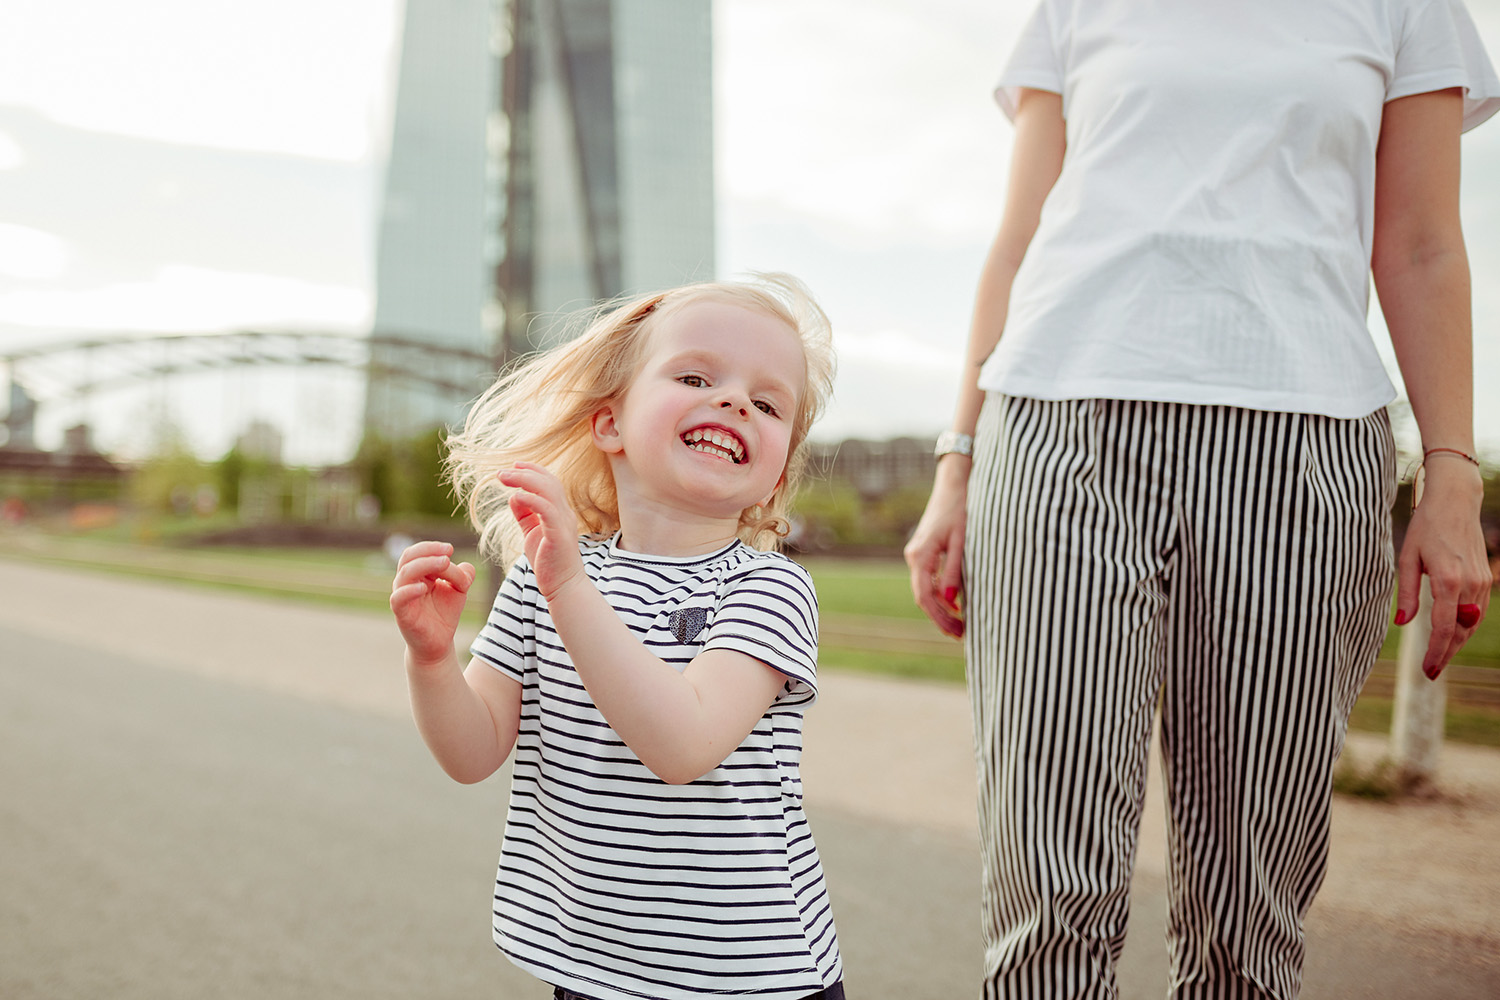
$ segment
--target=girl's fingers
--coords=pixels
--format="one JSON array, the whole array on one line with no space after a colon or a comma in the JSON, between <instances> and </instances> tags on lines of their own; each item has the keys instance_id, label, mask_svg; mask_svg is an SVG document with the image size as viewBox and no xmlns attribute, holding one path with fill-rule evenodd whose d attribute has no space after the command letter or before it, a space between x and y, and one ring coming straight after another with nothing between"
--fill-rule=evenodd
<instances>
[{"instance_id":1,"label":"girl's fingers","mask_svg":"<svg viewBox=\"0 0 1500 1000\"><path fill-rule=\"evenodd\" d=\"M430 557L439 555L448 556L453 552L453 547L450 543L434 541L419 541L407 547L398 560L398 567L414 559Z\"/></svg>"},{"instance_id":2,"label":"girl's fingers","mask_svg":"<svg viewBox=\"0 0 1500 1000\"><path fill-rule=\"evenodd\" d=\"M541 523L544 519L535 498L519 491L509 496L508 505L512 515L524 529L530 528L532 524Z\"/></svg>"},{"instance_id":3,"label":"girl's fingers","mask_svg":"<svg viewBox=\"0 0 1500 1000\"><path fill-rule=\"evenodd\" d=\"M424 578L441 576L453 566L449 556L445 554L419 556L402 562L398 567L395 579L397 585L408 583Z\"/></svg>"},{"instance_id":4,"label":"girl's fingers","mask_svg":"<svg viewBox=\"0 0 1500 1000\"><path fill-rule=\"evenodd\" d=\"M424 580L394 588L389 601L391 609L399 615L403 609L427 596L431 591L431 585Z\"/></svg>"},{"instance_id":5,"label":"girl's fingers","mask_svg":"<svg viewBox=\"0 0 1500 1000\"><path fill-rule=\"evenodd\" d=\"M450 562L447 570L441 574L441 579L448 583L457 591L461 593L466 593L472 584L477 574L475 568L469 563L455 564Z\"/></svg>"},{"instance_id":6,"label":"girl's fingers","mask_svg":"<svg viewBox=\"0 0 1500 1000\"><path fill-rule=\"evenodd\" d=\"M514 489L543 497L558 507L566 506L565 494L560 481L545 467L530 462L518 462L514 467L500 471L498 477L503 484Z\"/></svg>"},{"instance_id":7,"label":"girl's fingers","mask_svg":"<svg viewBox=\"0 0 1500 1000\"><path fill-rule=\"evenodd\" d=\"M454 564L447 554L417 557L404 563L398 569L393 582L393 591L409 586L419 585L425 590L430 589L435 581L442 580L461 593L467 593L478 573L470 563Z\"/></svg>"},{"instance_id":8,"label":"girl's fingers","mask_svg":"<svg viewBox=\"0 0 1500 1000\"><path fill-rule=\"evenodd\" d=\"M568 527L571 531L572 519L563 515L564 507L558 500L540 493L525 489L518 488L509 498L508 502L513 515L525 530L536 523L545 526L555 524Z\"/></svg>"}]
</instances>

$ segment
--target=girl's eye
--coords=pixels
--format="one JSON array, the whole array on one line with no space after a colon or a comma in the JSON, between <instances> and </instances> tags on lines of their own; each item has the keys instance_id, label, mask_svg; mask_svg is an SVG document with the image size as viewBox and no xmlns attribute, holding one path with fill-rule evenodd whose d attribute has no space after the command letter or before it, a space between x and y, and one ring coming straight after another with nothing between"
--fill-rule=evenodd
<instances>
[{"instance_id":1,"label":"girl's eye","mask_svg":"<svg viewBox=\"0 0 1500 1000\"><path fill-rule=\"evenodd\" d=\"M765 401L756 401L754 405L763 412L772 416L777 416L777 411L773 405Z\"/></svg>"},{"instance_id":2,"label":"girl's eye","mask_svg":"<svg viewBox=\"0 0 1500 1000\"><path fill-rule=\"evenodd\" d=\"M677 377L679 382L690 387L698 388L707 387L707 382L702 376L689 374Z\"/></svg>"}]
</instances>

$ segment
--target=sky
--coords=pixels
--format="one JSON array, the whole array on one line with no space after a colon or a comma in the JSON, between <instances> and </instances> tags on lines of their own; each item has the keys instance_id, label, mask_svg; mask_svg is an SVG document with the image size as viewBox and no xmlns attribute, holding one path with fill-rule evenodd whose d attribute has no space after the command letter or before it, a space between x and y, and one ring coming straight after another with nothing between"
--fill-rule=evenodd
<instances>
[{"instance_id":1,"label":"sky","mask_svg":"<svg viewBox=\"0 0 1500 1000\"><path fill-rule=\"evenodd\" d=\"M132 0L7 0L0 8L0 349L134 331L183 332L274 326L360 333L370 325L379 185L388 136L401 0ZM841 367L833 404L814 434L824 440L934 434L948 423L979 265L999 220L1011 132L989 93L1031 0L714 0L719 272L787 269L807 281L833 320ZM47 408L38 431L43 447L55 446L62 427L87 420L106 452L141 453L164 406L205 458L219 455L250 418L283 427L289 461L319 463L345 459L357 438L361 395L356 377L328 372L287 379L250 374L165 384ZM1492 461L1500 454L1500 120L1464 137L1464 221L1474 277L1478 437ZM1491 55L1500 59L1500 0L1469 0ZM1395 372L1377 309L1371 312L1378 345Z\"/></svg>"}]
</instances>

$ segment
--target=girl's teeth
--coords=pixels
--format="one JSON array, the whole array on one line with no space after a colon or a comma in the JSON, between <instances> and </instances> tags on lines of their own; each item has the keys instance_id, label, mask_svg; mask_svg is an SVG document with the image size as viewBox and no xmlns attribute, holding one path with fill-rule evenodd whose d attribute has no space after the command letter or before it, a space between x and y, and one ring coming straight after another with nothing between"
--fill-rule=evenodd
<instances>
[{"instance_id":1,"label":"girl's teeth","mask_svg":"<svg viewBox=\"0 0 1500 1000\"><path fill-rule=\"evenodd\" d=\"M686 443L692 449L704 453L723 456L736 463L741 461L742 449L733 437L719 432L708 431L700 434L693 440Z\"/></svg>"}]
</instances>

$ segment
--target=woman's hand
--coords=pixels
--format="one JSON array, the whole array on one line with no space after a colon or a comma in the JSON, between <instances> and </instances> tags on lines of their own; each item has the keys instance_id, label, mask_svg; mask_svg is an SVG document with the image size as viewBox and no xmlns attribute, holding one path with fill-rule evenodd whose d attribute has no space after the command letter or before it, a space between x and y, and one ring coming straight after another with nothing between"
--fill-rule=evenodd
<instances>
[{"instance_id":1,"label":"woman's hand","mask_svg":"<svg viewBox=\"0 0 1500 1000\"><path fill-rule=\"evenodd\" d=\"M468 563L454 564L451 559L454 550L451 544L424 540L408 547L399 559L390 600L390 605L414 663L418 665L435 664L453 656L453 641L467 594L476 576L475 566Z\"/></svg>"},{"instance_id":2,"label":"woman's hand","mask_svg":"<svg viewBox=\"0 0 1500 1000\"><path fill-rule=\"evenodd\" d=\"M1423 672L1435 680L1453 656L1471 636L1488 607L1492 582L1479 516L1483 485L1477 470L1453 460L1442 459L1426 464L1425 488L1407 529L1398 564L1397 625L1404 625L1418 614L1422 574L1428 575L1432 597L1431 636L1423 661Z\"/></svg>"},{"instance_id":3,"label":"woman's hand","mask_svg":"<svg viewBox=\"0 0 1500 1000\"><path fill-rule=\"evenodd\" d=\"M523 533L523 549L534 572L542 595L549 601L572 580L586 578L578 540L578 521L566 498L565 492L559 480L543 466L528 462L518 462L515 467L499 472L500 482L514 490L509 500L510 509Z\"/></svg>"},{"instance_id":4,"label":"woman's hand","mask_svg":"<svg viewBox=\"0 0 1500 1000\"><path fill-rule=\"evenodd\" d=\"M965 625L960 606L960 597L963 591L963 550L966 526L967 479L972 459L958 454L949 454L940 459L931 496L912 537L903 551L910 569L912 591L917 604L945 634L958 638L963 637Z\"/></svg>"}]
</instances>

